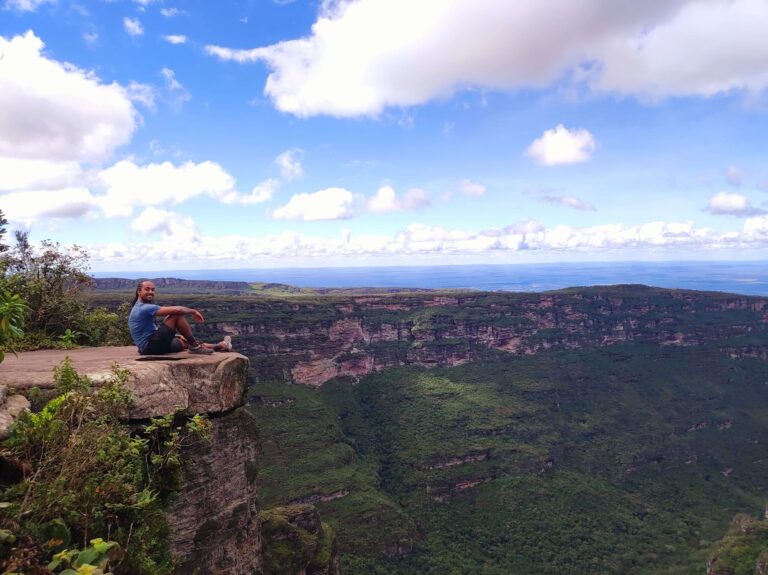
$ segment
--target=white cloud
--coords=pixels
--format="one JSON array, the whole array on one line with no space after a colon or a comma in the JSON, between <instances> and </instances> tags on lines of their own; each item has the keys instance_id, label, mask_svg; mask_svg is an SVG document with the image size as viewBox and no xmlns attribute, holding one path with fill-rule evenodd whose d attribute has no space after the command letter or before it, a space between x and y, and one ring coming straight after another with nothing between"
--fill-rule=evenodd
<instances>
[{"instance_id":1,"label":"white cloud","mask_svg":"<svg viewBox=\"0 0 768 575\"><path fill-rule=\"evenodd\" d=\"M156 97L156 90L153 86L133 81L126 87L125 92L126 96L133 102L139 103L150 109L154 109Z\"/></svg>"},{"instance_id":2,"label":"white cloud","mask_svg":"<svg viewBox=\"0 0 768 575\"><path fill-rule=\"evenodd\" d=\"M132 213L133 207L175 205L202 195L206 195L222 201L230 198L235 191L235 179L218 164L210 161L199 163L187 162L178 166L168 162L141 166L130 161L124 160L98 173L98 180L107 193L98 197L98 203L107 216L127 216Z\"/></svg>"},{"instance_id":3,"label":"white cloud","mask_svg":"<svg viewBox=\"0 0 768 575\"><path fill-rule=\"evenodd\" d=\"M143 35L144 31L142 24L138 18L134 18L124 17L123 22L123 26L125 31L130 35L134 37Z\"/></svg>"},{"instance_id":4,"label":"white cloud","mask_svg":"<svg viewBox=\"0 0 768 575\"><path fill-rule=\"evenodd\" d=\"M541 165L548 166L579 163L588 161L595 147L594 137L585 129L569 130L560 124L553 129L547 130L526 149L526 155Z\"/></svg>"},{"instance_id":5,"label":"white cloud","mask_svg":"<svg viewBox=\"0 0 768 575\"><path fill-rule=\"evenodd\" d=\"M145 235L153 233L160 233L164 235L166 239L174 242L185 243L195 242L199 241L199 233L193 219L189 217L176 213L152 207L148 207L136 218L131 222L131 229Z\"/></svg>"},{"instance_id":6,"label":"white cloud","mask_svg":"<svg viewBox=\"0 0 768 575\"><path fill-rule=\"evenodd\" d=\"M269 179L258 184L253 188L249 194L240 194L233 191L223 195L218 198L222 203L233 204L251 205L270 201L280 185L280 181L273 179Z\"/></svg>"},{"instance_id":7,"label":"white cloud","mask_svg":"<svg viewBox=\"0 0 768 575\"><path fill-rule=\"evenodd\" d=\"M185 103L191 100L191 95L176 78L174 71L166 67L161 69L161 74L165 81L165 90L168 96L168 99L172 106L178 110Z\"/></svg>"},{"instance_id":8,"label":"white cloud","mask_svg":"<svg viewBox=\"0 0 768 575\"><path fill-rule=\"evenodd\" d=\"M187 37L184 35L164 35L162 38L166 41L172 44L176 45L185 44L187 41Z\"/></svg>"},{"instance_id":9,"label":"white cloud","mask_svg":"<svg viewBox=\"0 0 768 575\"><path fill-rule=\"evenodd\" d=\"M630 94L639 94L658 99L676 96L712 96L738 90L756 93L768 87L768 68L764 57L768 48L768 36L764 32L768 23L768 4L763 0L677 0L668 2L668 9L663 11L661 18L654 18L644 24L636 22L631 33L606 38L594 51L601 63L599 71L592 80L594 86L598 89Z\"/></svg>"},{"instance_id":10,"label":"white cloud","mask_svg":"<svg viewBox=\"0 0 768 575\"><path fill-rule=\"evenodd\" d=\"M84 41L88 44L91 45L95 44L98 41L99 37L98 33L94 32L92 33L84 33L83 36Z\"/></svg>"},{"instance_id":11,"label":"white cloud","mask_svg":"<svg viewBox=\"0 0 768 575\"><path fill-rule=\"evenodd\" d=\"M302 150L296 147L283 152L279 155L277 157L274 162L280 169L282 178L286 181L292 181L303 176L303 168L301 162L297 156L304 152Z\"/></svg>"},{"instance_id":12,"label":"white cloud","mask_svg":"<svg viewBox=\"0 0 768 575\"><path fill-rule=\"evenodd\" d=\"M125 89L116 83L104 84L91 72L84 71L72 65L49 59L43 55L43 42L31 32L8 39L0 37L0 52L3 56L0 72L0 156L51 161L103 161L118 147L130 141L137 124L137 114Z\"/></svg>"},{"instance_id":13,"label":"white cloud","mask_svg":"<svg viewBox=\"0 0 768 575\"><path fill-rule=\"evenodd\" d=\"M592 89L655 99L677 96L708 96L740 90L756 93L768 88L768 66L765 56L768 45L768 4L763 0L649 0L642 2L606 0L557 0L537 1L479 0L472 2L457 0L336 0L324 2L309 36L248 50L207 45L206 52L221 59L242 62L262 61L271 69L264 90L279 110L302 116L325 114L340 116L376 115L386 108L418 105L468 87L492 89L542 88L568 77Z\"/></svg>"},{"instance_id":14,"label":"white cloud","mask_svg":"<svg viewBox=\"0 0 768 575\"><path fill-rule=\"evenodd\" d=\"M6 0L5 5L5 9L12 9L20 11L27 11L31 12L34 11L43 4L55 4L57 0Z\"/></svg>"},{"instance_id":15,"label":"white cloud","mask_svg":"<svg viewBox=\"0 0 768 575\"><path fill-rule=\"evenodd\" d=\"M421 209L430 205L430 200L427 192L419 188L412 188L406 191L402 199L398 198L394 188L389 185L380 187L375 194L369 198L367 204L368 210L374 213L384 213L397 211Z\"/></svg>"},{"instance_id":16,"label":"white cloud","mask_svg":"<svg viewBox=\"0 0 768 575\"><path fill-rule=\"evenodd\" d=\"M352 192L343 188L333 187L310 193L302 193L292 196L287 204L278 208L273 212L272 217L277 219L311 221L347 219L354 215L354 206L355 198Z\"/></svg>"},{"instance_id":17,"label":"white cloud","mask_svg":"<svg viewBox=\"0 0 768 575\"><path fill-rule=\"evenodd\" d=\"M166 18L171 18L185 13L184 11L174 7L170 8L160 8L160 14Z\"/></svg>"},{"instance_id":18,"label":"white cloud","mask_svg":"<svg viewBox=\"0 0 768 575\"><path fill-rule=\"evenodd\" d=\"M395 211L400 209L395 190L390 186L382 186L368 201L368 210L375 213L383 213Z\"/></svg>"},{"instance_id":19,"label":"white cloud","mask_svg":"<svg viewBox=\"0 0 768 575\"><path fill-rule=\"evenodd\" d=\"M259 237L247 236L195 237L195 242L179 241L121 244L112 243L88 247L94 260L112 263L145 261L188 261L199 265L210 260L261 261L267 258L278 260L303 258L326 261L330 258L429 255L470 255L524 252L588 254L643 249L661 253L665 250L715 250L768 248L768 215L746 219L742 230L718 233L708 228L697 228L690 222L652 222L630 226L614 224L580 228L565 226L548 228L533 220L510 225L500 229L473 230L453 229L414 223L391 236L368 234L354 234L345 229L336 237L311 236L288 231L279 234ZM174 217L159 209L155 214L145 215L137 226L143 229L167 233L172 228L166 222ZM189 222L180 227L190 228Z\"/></svg>"},{"instance_id":20,"label":"white cloud","mask_svg":"<svg viewBox=\"0 0 768 575\"><path fill-rule=\"evenodd\" d=\"M573 196L564 196L544 195L541 199L545 202L553 205L557 205L567 207L578 210L587 211L594 211L597 209L590 203Z\"/></svg>"},{"instance_id":21,"label":"white cloud","mask_svg":"<svg viewBox=\"0 0 768 575\"><path fill-rule=\"evenodd\" d=\"M53 190L37 190L33 192L15 192L3 195L0 199L2 203L2 210L9 221L19 223L28 226L35 221L41 218L79 218L95 208L95 199L87 188L62 188Z\"/></svg>"},{"instance_id":22,"label":"white cloud","mask_svg":"<svg viewBox=\"0 0 768 575\"><path fill-rule=\"evenodd\" d=\"M720 192L711 197L705 210L713 214L720 215L730 215L739 217L752 216L766 213L765 210L753 207L745 195L737 193Z\"/></svg>"},{"instance_id":23,"label":"white cloud","mask_svg":"<svg viewBox=\"0 0 768 575\"><path fill-rule=\"evenodd\" d=\"M725 178L727 182L731 185L735 187L740 187L743 182L743 175L742 171L738 168L733 166L729 166L725 173Z\"/></svg>"},{"instance_id":24,"label":"white cloud","mask_svg":"<svg viewBox=\"0 0 768 575\"><path fill-rule=\"evenodd\" d=\"M70 187L80 180L83 174L80 164L74 161L66 162L59 162L43 160L31 160L0 157L0 194L19 191L32 191L42 189L54 189Z\"/></svg>"},{"instance_id":25,"label":"white cloud","mask_svg":"<svg viewBox=\"0 0 768 575\"><path fill-rule=\"evenodd\" d=\"M466 195L476 197L480 197L485 195L487 190L485 186L479 183L473 182L467 179L463 179L459 184L462 192Z\"/></svg>"}]
</instances>

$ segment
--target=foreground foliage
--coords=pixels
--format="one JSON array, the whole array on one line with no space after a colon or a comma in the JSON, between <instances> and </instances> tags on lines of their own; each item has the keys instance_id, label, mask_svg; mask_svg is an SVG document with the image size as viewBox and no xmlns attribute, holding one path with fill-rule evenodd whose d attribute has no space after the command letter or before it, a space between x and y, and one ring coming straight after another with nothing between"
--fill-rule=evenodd
<instances>
[{"instance_id":1,"label":"foreground foliage","mask_svg":"<svg viewBox=\"0 0 768 575\"><path fill-rule=\"evenodd\" d=\"M130 345L130 337L127 331L127 305L113 311L98 307L91 309L87 298L93 280L88 273L88 253L79 246L64 246L45 239L36 247L30 242L27 232L16 232L14 245L0 256L0 291L15 295L24 303L23 314L26 327L23 337L17 337L18 348L24 350L59 347L68 348L78 345ZM8 341L0 338L0 350L8 348ZM0 307L0 320L4 316Z\"/></svg>"},{"instance_id":2,"label":"foreground foliage","mask_svg":"<svg viewBox=\"0 0 768 575\"><path fill-rule=\"evenodd\" d=\"M172 416L155 419L138 434L124 423L128 412L130 394L124 387L127 371L114 368L111 379L94 390L87 378L76 373L68 359L54 370L58 394L37 413L26 413L17 421L3 447L2 456L4 466L16 474L16 480L5 486L0 513L0 527L10 534L13 541L0 546L0 566L11 572L46 573L41 566L47 564L50 571L97 573L86 569L111 569L116 573L159 575L172 572L173 562L168 550L168 529L164 508L178 485L181 447L206 431L207 420L197 416L183 424L175 423Z\"/></svg>"}]
</instances>

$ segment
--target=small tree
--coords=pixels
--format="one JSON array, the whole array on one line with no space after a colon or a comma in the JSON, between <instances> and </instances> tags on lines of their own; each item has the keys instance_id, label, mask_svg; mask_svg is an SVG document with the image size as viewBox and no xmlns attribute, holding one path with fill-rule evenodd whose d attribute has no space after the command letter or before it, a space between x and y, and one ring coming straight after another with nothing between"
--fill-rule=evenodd
<instances>
[{"instance_id":1,"label":"small tree","mask_svg":"<svg viewBox=\"0 0 768 575\"><path fill-rule=\"evenodd\" d=\"M91 285L92 279L86 272L88 264L88 256L84 249L78 246L64 247L48 240L42 241L39 249L35 249L29 241L27 232L16 231L15 236L16 244L5 257L5 279L6 289L12 293L19 294L28 306L27 321L27 330L31 332L39 332L48 337L58 337L68 329L77 330L83 322L86 314L86 304L83 296L85 290Z\"/></svg>"}]
</instances>

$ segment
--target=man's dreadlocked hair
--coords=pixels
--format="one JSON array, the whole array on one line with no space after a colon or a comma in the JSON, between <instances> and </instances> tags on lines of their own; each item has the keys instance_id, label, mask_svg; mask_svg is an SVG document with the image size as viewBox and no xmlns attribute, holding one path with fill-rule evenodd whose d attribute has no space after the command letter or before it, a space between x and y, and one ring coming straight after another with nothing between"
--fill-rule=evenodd
<instances>
[{"instance_id":1,"label":"man's dreadlocked hair","mask_svg":"<svg viewBox=\"0 0 768 575\"><path fill-rule=\"evenodd\" d=\"M142 279L137 282L137 283L133 300L131 304L131 307L133 307L139 298L139 292L142 286L146 281L151 281L146 279Z\"/></svg>"}]
</instances>

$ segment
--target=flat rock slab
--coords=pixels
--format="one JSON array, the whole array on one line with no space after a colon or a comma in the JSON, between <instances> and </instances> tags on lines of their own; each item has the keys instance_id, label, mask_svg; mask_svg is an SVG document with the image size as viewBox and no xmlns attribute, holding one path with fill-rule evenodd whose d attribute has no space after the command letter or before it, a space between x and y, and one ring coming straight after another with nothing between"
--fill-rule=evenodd
<instances>
[{"instance_id":1,"label":"flat rock slab","mask_svg":"<svg viewBox=\"0 0 768 575\"><path fill-rule=\"evenodd\" d=\"M235 353L216 353L209 355L192 355L184 352L162 356L140 356L134 346L71 349L73 350L45 350L6 355L5 361L0 364L0 384L19 391L36 387L44 389L54 388L53 369L67 357L71 358L74 370L86 375L96 384L111 378L113 365L128 370L130 374L126 384L134 398L130 416L137 420L181 411L186 414L203 413L215 414L229 411L243 404L245 400L249 362L245 356Z\"/></svg>"}]
</instances>

